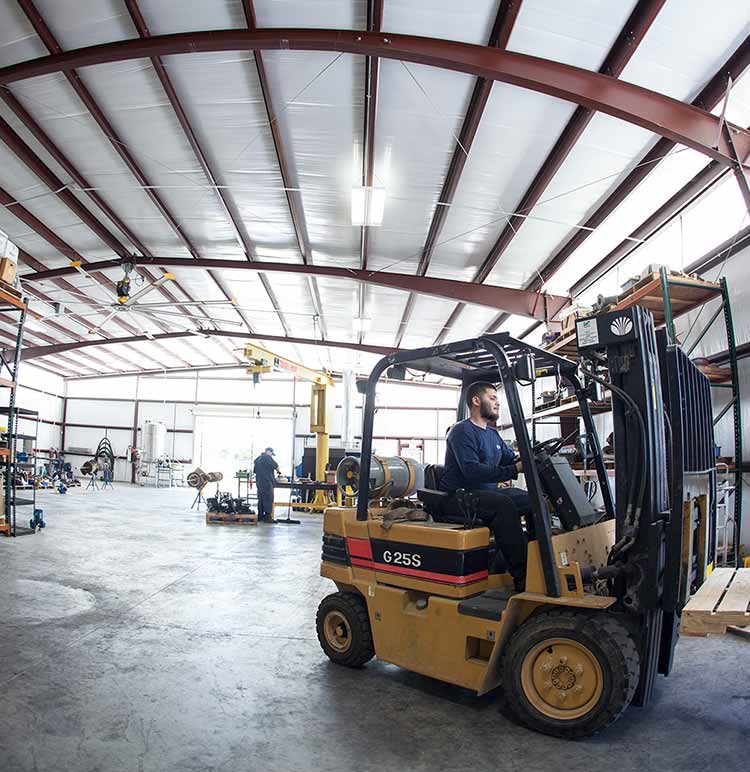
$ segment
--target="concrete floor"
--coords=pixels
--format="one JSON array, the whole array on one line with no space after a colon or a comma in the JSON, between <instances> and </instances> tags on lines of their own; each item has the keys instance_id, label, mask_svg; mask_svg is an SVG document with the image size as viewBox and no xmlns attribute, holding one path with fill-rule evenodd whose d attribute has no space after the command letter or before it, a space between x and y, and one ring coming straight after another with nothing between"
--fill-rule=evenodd
<instances>
[{"instance_id":1,"label":"concrete floor","mask_svg":"<svg viewBox=\"0 0 750 772\"><path fill-rule=\"evenodd\" d=\"M573 743L532 734L500 716L496 702L376 661L356 672L329 664L315 640L314 616L318 601L334 587L319 577L320 520L306 518L301 526L209 527L189 508L192 496L189 490L156 491L120 485L113 491L39 494L49 526L43 533L11 540L0 537L0 662L0 771L5 772L163 771L326 770L565 770L737 770L746 768L750 739L750 642L731 637L681 640L674 675L659 682L654 703L646 710L631 708L622 719L599 737Z\"/></svg>"}]
</instances>

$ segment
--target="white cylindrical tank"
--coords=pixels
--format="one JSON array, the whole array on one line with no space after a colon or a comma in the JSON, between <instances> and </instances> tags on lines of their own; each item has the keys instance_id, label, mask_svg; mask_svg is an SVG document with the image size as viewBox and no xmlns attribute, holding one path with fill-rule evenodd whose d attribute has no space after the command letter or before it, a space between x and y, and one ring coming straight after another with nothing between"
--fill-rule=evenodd
<instances>
[{"instance_id":1,"label":"white cylindrical tank","mask_svg":"<svg viewBox=\"0 0 750 772\"><path fill-rule=\"evenodd\" d=\"M150 461L156 460L162 458L165 454L167 430L165 424L160 421L153 422L147 420L144 425L142 434L143 440L144 455Z\"/></svg>"},{"instance_id":2,"label":"white cylindrical tank","mask_svg":"<svg viewBox=\"0 0 750 772\"><path fill-rule=\"evenodd\" d=\"M399 457L383 457L372 455L371 460L369 483L369 498L378 498L386 496L392 498L405 497L424 487L424 465L412 459ZM336 471L336 482L344 495L358 495L360 487L360 461L357 457L347 456L339 464Z\"/></svg>"}]
</instances>

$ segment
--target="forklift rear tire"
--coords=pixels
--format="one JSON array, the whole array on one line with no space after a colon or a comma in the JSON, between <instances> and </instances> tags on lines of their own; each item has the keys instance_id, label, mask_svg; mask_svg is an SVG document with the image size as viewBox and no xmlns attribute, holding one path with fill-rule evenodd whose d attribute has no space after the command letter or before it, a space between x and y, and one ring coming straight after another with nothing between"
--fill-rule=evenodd
<instances>
[{"instance_id":1,"label":"forklift rear tire","mask_svg":"<svg viewBox=\"0 0 750 772\"><path fill-rule=\"evenodd\" d=\"M624 712L633 698L640 676L640 657L634 641L623 624L614 616L605 612L594 613L560 609L535 614L515 631L505 649L502 663L504 708L515 720L533 730L558 737L573 739L589 736L611 724Z\"/></svg>"},{"instance_id":2,"label":"forklift rear tire","mask_svg":"<svg viewBox=\"0 0 750 772\"><path fill-rule=\"evenodd\" d=\"M354 668L360 667L373 658L375 653L366 602L359 594L351 592L338 592L328 596L320 603L316 618L317 637L323 650L330 660L338 664Z\"/></svg>"}]
</instances>

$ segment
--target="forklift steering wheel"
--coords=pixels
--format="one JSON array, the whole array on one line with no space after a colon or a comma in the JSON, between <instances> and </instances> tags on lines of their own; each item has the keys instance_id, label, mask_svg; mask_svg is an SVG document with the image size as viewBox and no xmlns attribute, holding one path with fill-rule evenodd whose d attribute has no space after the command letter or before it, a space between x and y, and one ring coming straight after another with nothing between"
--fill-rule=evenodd
<instances>
[{"instance_id":1,"label":"forklift steering wheel","mask_svg":"<svg viewBox=\"0 0 750 772\"><path fill-rule=\"evenodd\" d=\"M554 455L560 448L563 442L563 438L558 437L556 438L551 438L540 442L532 446L532 453L536 455L543 451L547 452L550 455Z\"/></svg>"}]
</instances>

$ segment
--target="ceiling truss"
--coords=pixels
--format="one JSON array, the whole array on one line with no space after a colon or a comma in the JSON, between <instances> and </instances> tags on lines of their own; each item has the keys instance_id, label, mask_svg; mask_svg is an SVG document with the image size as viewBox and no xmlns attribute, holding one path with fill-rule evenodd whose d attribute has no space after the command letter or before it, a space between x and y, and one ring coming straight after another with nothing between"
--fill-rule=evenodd
<instances>
[{"instance_id":1,"label":"ceiling truss","mask_svg":"<svg viewBox=\"0 0 750 772\"><path fill-rule=\"evenodd\" d=\"M216 269L246 267L233 261L203 261L83 83L76 69L93 64L149 57L209 183L214 187L249 262L253 261L284 329L285 336L261 336L269 340L311 342L291 337L280 307L264 271L283 270L306 275L315 312L327 339L316 276L334 276L410 291L396 341L400 343L417 291L445 297L449 285L470 285L425 276L449 207L436 206L416 276L367 272L367 226L361 228L360 271L313 266L300 195L281 139L260 51L271 49L326 50L362 54L368 57L362 183L372 185L378 65L380 57L431 65L473 74L478 78L461 133L463 147L469 151L494 79L579 103L578 108L506 226L474 278L479 286L485 281L576 142L597 109L663 136L641 163L588 220L587 228L597 227L655 166L657 161L678 142L713 158L713 162L634 231L638 238L649 237L731 169L737 177L750 212L750 186L742 164L750 153L750 132L728 124L718 133L719 119L707 112L723 97L728 76L737 78L750 64L750 36L690 106L616 79L662 7L664 0L640 0L598 74L538 58L502 51L522 1L502 1L489 47L433 39L381 33L382 0L368 3L368 31L284 29L257 29L252 0L243 0L248 29L150 36L136 0L124 0L141 38L63 52L31 0L18 1L51 55L0 69L0 84L7 85L27 77L61 71L136 179L193 258L192 267L204 267L227 299L231 299ZM221 189L159 57L170 54L254 49L256 65L303 266L254 262L254 251L232 211L232 203ZM483 286L464 300L454 292L449 297L461 300L436 342L443 340L466 301L504 309L490 328L495 329L513 312L499 303L523 308L536 319L552 316L548 302L555 296L537 296L531 307L525 295L533 295L563 264L592 231L580 228L523 291ZM117 265L129 257L125 246L92 215L4 122L0 122L0 139L121 259L88 264L91 271ZM0 94L22 123L81 187L91 187L6 87ZM0 189L0 201L62 254L86 262L79 254ZM144 256L138 264L167 265L169 260L152 256L96 192L85 192ZM573 288L588 285L637 248L626 239ZM440 196L440 203L451 203L465 162L465 152L456 147ZM73 348L139 341L147 336L132 335L127 338L73 342ZM53 278L61 286L76 289L49 270L38 264L35 276ZM364 284L360 285L359 317L364 317ZM186 337L192 333L164 333L153 338ZM96 273L97 282L111 289L111 281ZM251 335L258 338L247 318L238 310ZM123 322L116 320L126 332L137 332ZM238 334L217 330L218 338ZM422 280L418 290L410 280ZM332 347L352 345L329 342Z\"/></svg>"}]
</instances>

